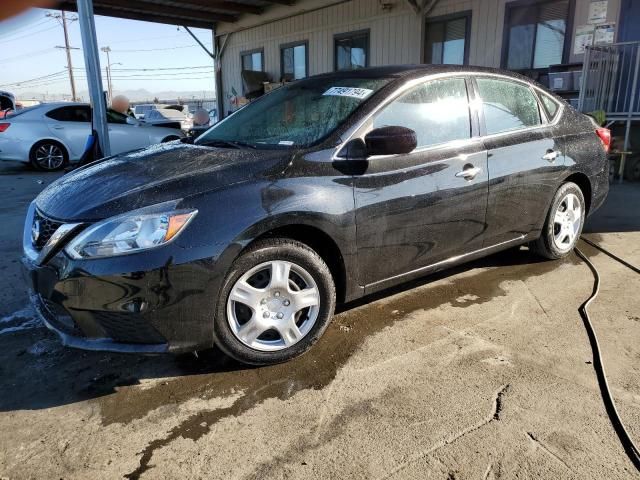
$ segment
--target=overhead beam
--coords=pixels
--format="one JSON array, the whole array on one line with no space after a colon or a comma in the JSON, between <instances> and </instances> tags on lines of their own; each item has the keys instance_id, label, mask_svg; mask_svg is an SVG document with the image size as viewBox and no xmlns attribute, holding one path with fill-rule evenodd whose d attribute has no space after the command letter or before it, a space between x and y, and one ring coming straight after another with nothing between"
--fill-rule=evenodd
<instances>
[{"instance_id":1,"label":"overhead beam","mask_svg":"<svg viewBox=\"0 0 640 480\"><path fill-rule=\"evenodd\" d=\"M207 10L213 9L231 12L257 14L263 13L264 9L260 6L241 3L230 1L202 0L187 0L183 2L172 2L172 3L189 8L202 7Z\"/></svg>"},{"instance_id":2,"label":"overhead beam","mask_svg":"<svg viewBox=\"0 0 640 480\"><path fill-rule=\"evenodd\" d=\"M284 5L292 5L295 3L294 0L264 0L268 3Z\"/></svg>"},{"instance_id":3,"label":"overhead beam","mask_svg":"<svg viewBox=\"0 0 640 480\"><path fill-rule=\"evenodd\" d=\"M156 3L149 3L144 0L94 0L94 6L111 7L119 9L155 14L162 16L173 17L216 22L216 21L227 22L233 22L237 20L237 16L228 14L208 12L200 10L192 10L181 7L174 7Z\"/></svg>"},{"instance_id":4,"label":"overhead beam","mask_svg":"<svg viewBox=\"0 0 640 480\"><path fill-rule=\"evenodd\" d=\"M214 22L234 22L239 18L235 15L188 9L148 3L138 0L94 0L94 10L95 14L108 16L176 25L186 24L190 26L210 29ZM63 1L58 4L59 9L70 11L77 11L77 1Z\"/></svg>"}]
</instances>

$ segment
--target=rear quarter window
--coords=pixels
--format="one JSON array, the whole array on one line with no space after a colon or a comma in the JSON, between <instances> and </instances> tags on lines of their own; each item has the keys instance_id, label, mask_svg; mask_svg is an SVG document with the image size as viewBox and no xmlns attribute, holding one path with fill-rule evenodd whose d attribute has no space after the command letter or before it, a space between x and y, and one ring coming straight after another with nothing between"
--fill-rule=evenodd
<instances>
[{"instance_id":1,"label":"rear quarter window","mask_svg":"<svg viewBox=\"0 0 640 480\"><path fill-rule=\"evenodd\" d=\"M540 95L542 102L544 108L550 121L554 120L560 108L559 103L554 99L545 93L541 93Z\"/></svg>"},{"instance_id":2,"label":"rear quarter window","mask_svg":"<svg viewBox=\"0 0 640 480\"><path fill-rule=\"evenodd\" d=\"M45 114L48 117L58 121L69 122L91 122L91 113L89 107L79 106L65 106L50 111Z\"/></svg>"}]
</instances>

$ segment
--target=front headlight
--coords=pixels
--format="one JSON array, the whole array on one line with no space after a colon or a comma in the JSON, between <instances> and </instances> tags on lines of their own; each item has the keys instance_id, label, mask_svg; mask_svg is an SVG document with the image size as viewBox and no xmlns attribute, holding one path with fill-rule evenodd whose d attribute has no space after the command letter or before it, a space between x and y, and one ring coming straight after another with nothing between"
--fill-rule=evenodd
<instances>
[{"instance_id":1,"label":"front headlight","mask_svg":"<svg viewBox=\"0 0 640 480\"><path fill-rule=\"evenodd\" d=\"M198 210L178 210L169 212L153 213L131 213L111 218L100 222L90 227L75 238L65 247L65 252L75 259L83 259L108 257L132 253L157 247L166 244L177 237L193 218Z\"/></svg>"}]
</instances>

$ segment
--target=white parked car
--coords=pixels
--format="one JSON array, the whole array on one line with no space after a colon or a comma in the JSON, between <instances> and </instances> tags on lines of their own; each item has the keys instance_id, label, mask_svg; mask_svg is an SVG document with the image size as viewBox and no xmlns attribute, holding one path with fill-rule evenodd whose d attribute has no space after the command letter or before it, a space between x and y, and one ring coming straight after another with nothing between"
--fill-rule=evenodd
<instances>
[{"instance_id":1,"label":"white parked car","mask_svg":"<svg viewBox=\"0 0 640 480\"><path fill-rule=\"evenodd\" d=\"M187 131L193 127L193 120L187 116L182 112L174 109L166 108L149 111L145 116L144 123L160 126L164 126L174 128L179 128L185 131Z\"/></svg>"},{"instance_id":2,"label":"white parked car","mask_svg":"<svg viewBox=\"0 0 640 480\"><path fill-rule=\"evenodd\" d=\"M88 137L91 131L91 110L89 104L73 103L49 103L27 108L11 114L0 120L0 160L7 160L29 162L36 168L44 170L55 170L63 168L67 163L79 161L84 153ZM184 137L184 133L178 129L148 125L131 117L128 124L108 123L112 155L159 143L175 140Z\"/></svg>"}]
</instances>

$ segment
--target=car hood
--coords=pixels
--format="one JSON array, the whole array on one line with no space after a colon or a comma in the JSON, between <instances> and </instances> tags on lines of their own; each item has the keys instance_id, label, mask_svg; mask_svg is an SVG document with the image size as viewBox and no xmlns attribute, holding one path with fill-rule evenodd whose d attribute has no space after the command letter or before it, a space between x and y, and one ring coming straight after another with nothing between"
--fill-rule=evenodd
<instances>
[{"instance_id":1,"label":"car hood","mask_svg":"<svg viewBox=\"0 0 640 480\"><path fill-rule=\"evenodd\" d=\"M67 222L94 221L150 205L183 198L235 184L283 172L291 158L291 152L282 150L245 150L216 148L171 142L115 156L83 167L62 177L42 191L36 199L36 206L46 216Z\"/></svg>"}]
</instances>

